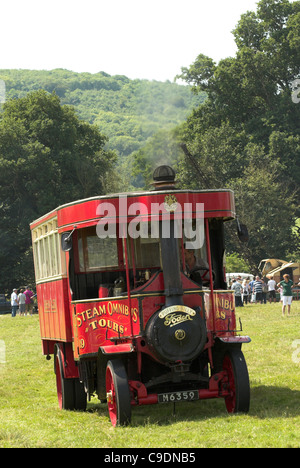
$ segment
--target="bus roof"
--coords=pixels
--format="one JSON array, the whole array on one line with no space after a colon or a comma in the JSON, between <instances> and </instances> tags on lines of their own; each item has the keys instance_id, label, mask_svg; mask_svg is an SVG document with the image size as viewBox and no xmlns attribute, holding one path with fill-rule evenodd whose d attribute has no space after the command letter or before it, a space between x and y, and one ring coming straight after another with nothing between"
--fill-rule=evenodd
<instances>
[{"instance_id":1,"label":"bus roof","mask_svg":"<svg viewBox=\"0 0 300 468\"><path fill-rule=\"evenodd\" d=\"M143 208L143 214L145 219L151 219L151 216L158 214L165 210L165 213L172 212L176 212L177 209L181 209L186 214L188 209L188 217L194 217L202 204L203 216L206 218L222 218L226 220L235 219L235 210L234 195L233 191L229 189L207 190L165 190L159 191L155 190L146 192L132 192L103 195L74 201L60 206L34 221L30 225L31 229L57 216L58 220L57 224L60 231L68 230L76 224L79 227L96 224L101 217L100 211L111 206L115 213L117 221L120 222L126 213L128 219L132 219L138 215L137 211L138 206Z\"/></svg>"}]
</instances>

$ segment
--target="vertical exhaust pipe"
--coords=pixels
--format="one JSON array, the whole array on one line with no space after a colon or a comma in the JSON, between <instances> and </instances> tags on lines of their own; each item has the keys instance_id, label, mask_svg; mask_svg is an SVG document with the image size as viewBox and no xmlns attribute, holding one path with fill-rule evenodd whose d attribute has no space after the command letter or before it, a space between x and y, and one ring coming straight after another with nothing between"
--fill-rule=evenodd
<instances>
[{"instance_id":1,"label":"vertical exhaust pipe","mask_svg":"<svg viewBox=\"0 0 300 468\"><path fill-rule=\"evenodd\" d=\"M190 368L191 363L202 351L207 339L205 323L198 311L185 306L183 300L183 288L181 280L180 266L179 243L176 237L176 222L182 222L173 219L160 222L160 240L165 293L165 306L161 309L156 311L147 323L145 333L149 346L159 361L171 368L173 382L181 382L182 377L187 373ZM163 166L156 169L154 173L154 185L156 190L174 190L175 184L175 172L168 166Z\"/></svg>"},{"instance_id":2,"label":"vertical exhaust pipe","mask_svg":"<svg viewBox=\"0 0 300 468\"><path fill-rule=\"evenodd\" d=\"M168 307L172 305L183 305L183 291L180 272L180 261L178 244L178 240L175 236L175 225L176 221L174 220L162 220L160 227L160 235L161 251L163 271L164 282L166 301L165 306ZM164 190L175 190L175 172L170 166L159 166L154 172L153 177L155 190L159 191ZM163 236L168 232L168 237ZM164 226L167 222L168 226Z\"/></svg>"}]
</instances>

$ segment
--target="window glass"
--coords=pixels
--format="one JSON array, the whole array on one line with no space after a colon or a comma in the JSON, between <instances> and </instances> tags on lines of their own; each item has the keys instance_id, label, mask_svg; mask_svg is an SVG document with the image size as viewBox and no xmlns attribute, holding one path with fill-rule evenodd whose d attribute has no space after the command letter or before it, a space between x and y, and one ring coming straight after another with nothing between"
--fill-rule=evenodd
<instances>
[{"instance_id":1,"label":"window glass","mask_svg":"<svg viewBox=\"0 0 300 468\"><path fill-rule=\"evenodd\" d=\"M183 237L182 254L182 268L184 263L184 267L183 272L193 281L202 287L208 287L210 279L208 258L205 239L205 233L202 225L198 226L196 220L193 220L193 224L195 223L195 230L193 225L193 232L195 233L194 239L190 234Z\"/></svg>"},{"instance_id":2,"label":"window glass","mask_svg":"<svg viewBox=\"0 0 300 468\"><path fill-rule=\"evenodd\" d=\"M38 242L34 242L33 247L34 259L35 271L37 280L39 277L40 279L41 274L40 271L39 256L38 252L39 248Z\"/></svg>"},{"instance_id":3,"label":"window glass","mask_svg":"<svg viewBox=\"0 0 300 468\"><path fill-rule=\"evenodd\" d=\"M98 237L96 233L96 226L78 231L78 250L79 268L81 272L88 271L92 271L111 268L118 267L118 258L117 239L108 237L103 239Z\"/></svg>"},{"instance_id":4,"label":"window glass","mask_svg":"<svg viewBox=\"0 0 300 468\"><path fill-rule=\"evenodd\" d=\"M161 265L160 243L158 233L158 227L154 229L150 227L152 223L144 222L142 223L138 223L132 232L136 232L135 238L129 237L127 239L129 264L131 268L133 265L133 259L136 268L147 268L160 267Z\"/></svg>"},{"instance_id":5,"label":"window glass","mask_svg":"<svg viewBox=\"0 0 300 468\"><path fill-rule=\"evenodd\" d=\"M132 240L134 242L128 242L130 253L129 258L131 267L132 265L132 248L134 253L134 259L136 268L143 268L160 267L161 263L160 256L160 244L158 239L147 239L140 238Z\"/></svg>"},{"instance_id":6,"label":"window glass","mask_svg":"<svg viewBox=\"0 0 300 468\"><path fill-rule=\"evenodd\" d=\"M57 229L56 222L43 225L33 231L33 249L36 279L39 280L53 277L66 272L65 259L61 257L60 242L60 238Z\"/></svg>"}]
</instances>

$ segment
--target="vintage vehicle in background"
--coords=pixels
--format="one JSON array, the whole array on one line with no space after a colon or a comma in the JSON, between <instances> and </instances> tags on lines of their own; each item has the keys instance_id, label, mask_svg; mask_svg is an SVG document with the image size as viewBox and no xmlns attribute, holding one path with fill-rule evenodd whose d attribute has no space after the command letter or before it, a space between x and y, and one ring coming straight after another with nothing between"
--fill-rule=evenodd
<instances>
[{"instance_id":1,"label":"vintage vehicle in background","mask_svg":"<svg viewBox=\"0 0 300 468\"><path fill-rule=\"evenodd\" d=\"M294 262L289 262L284 260L274 259L265 259L260 262L258 269L262 277L265 277L269 279L273 277L277 284L278 283L283 280L283 274L289 274L291 279L295 284L299 283L300 279L300 263Z\"/></svg>"},{"instance_id":2,"label":"vintage vehicle in background","mask_svg":"<svg viewBox=\"0 0 300 468\"><path fill-rule=\"evenodd\" d=\"M236 318L233 292L227 289L224 265L224 222L235 219L234 193L230 190L176 190L174 170L167 166L161 166L154 172L154 191L99 196L63 205L35 221L31 225L41 335L43 352L49 358L53 355L59 405L61 409L84 410L90 397L96 394L101 402L107 402L109 415L113 426L130 424L132 408L136 406L217 398L223 398L228 412L248 412L250 402L250 390L247 366L241 347L251 339L241 334L241 324ZM238 224L239 238L245 237L244 227ZM187 253L195 261L193 267L188 264Z\"/></svg>"},{"instance_id":3,"label":"vintage vehicle in background","mask_svg":"<svg viewBox=\"0 0 300 468\"><path fill-rule=\"evenodd\" d=\"M5 314L11 313L11 305L10 301L6 298L5 294L0 294L0 315Z\"/></svg>"},{"instance_id":4,"label":"vintage vehicle in background","mask_svg":"<svg viewBox=\"0 0 300 468\"><path fill-rule=\"evenodd\" d=\"M226 273L226 281L229 289L230 289L230 285L233 279L239 279L242 281L247 280L251 281L254 279L254 275L253 275L249 273L237 273L231 272L233 273Z\"/></svg>"},{"instance_id":5,"label":"vintage vehicle in background","mask_svg":"<svg viewBox=\"0 0 300 468\"><path fill-rule=\"evenodd\" d=\"M262 277L268 279L272 278L278 283L283 280L283 274L289 274L290 278L294 283L295 287L293 289L293 297L296 301L300 299L300 262L289 262L284 260L276 259L263 259L260 263L258 268ZM280 295L277 290L276 296L276 300L280 302Z\"/></svg>"}]
</instances>

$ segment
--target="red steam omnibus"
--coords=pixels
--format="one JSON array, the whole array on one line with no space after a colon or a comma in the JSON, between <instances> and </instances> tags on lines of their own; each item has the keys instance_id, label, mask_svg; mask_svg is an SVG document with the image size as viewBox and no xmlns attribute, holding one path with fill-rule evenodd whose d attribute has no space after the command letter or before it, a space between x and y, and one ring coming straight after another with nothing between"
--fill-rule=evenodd
<instances>
[{"instance_id":1,"label":"red steam omnibus","mask_svg":"<svg viewBox=\"0 0 300 468\"><path fill-rule=\"evenodd\" d=\"M100 196L74 202L59 207L31 224L38 304L43 354L49 359L53 355L59 405L61 409L84 410L91 396L96 394L101 402L106 401L112 426L129 424L131 420L131 411L134 406L215 398L224 398L228 413L249 411L250 393L247 366L241 349L242 343L248 343L250 338L239 334L241 327L236 322L233 292L227 290L224 265L224 222L235 219L234 193L230 190L179 190L175 188L175 173L169 166L161 166L154 173L154 191ZM238 224L240 239L244 236L243 227Z\"/></svg>"}]
</instances>

